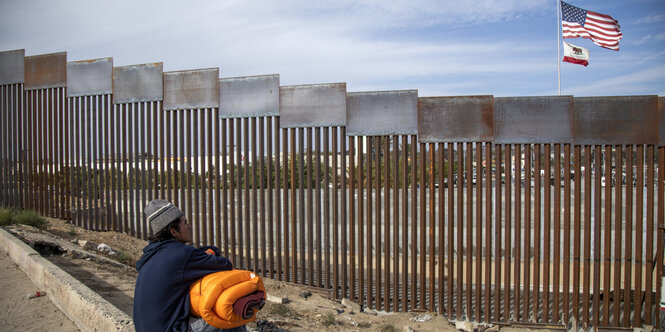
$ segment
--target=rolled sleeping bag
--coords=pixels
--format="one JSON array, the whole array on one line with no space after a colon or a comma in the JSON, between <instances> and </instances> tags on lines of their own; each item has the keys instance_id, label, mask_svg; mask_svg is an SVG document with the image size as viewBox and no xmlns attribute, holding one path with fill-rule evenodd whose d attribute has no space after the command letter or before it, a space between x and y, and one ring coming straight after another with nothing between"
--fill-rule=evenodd
<instances>
[{"instance_id":1,"label":"rolled sleeping bag","mask_svg":"<svg viewBox=\"0 0 665 332\"><path fill-rule=\"evenodd\" d=\"M239 299L234 303L233 308L235 314L243 319L248 319L252 317L256 311L260 310L264 306L265 302L265 292L258 290L250 294L244 296Z\"/></svg>"},{"instance_id":2,"label":"rolled sleeping bag","mask_svg":"<svg viewBox=\"0 0 665 332\"><path fill-rule=\"evenodd\" d=\"M229 271L222 271L210 274L194 282L190 287L190 311L192 315L201 317L210 325L222 329L234 328L256 320L256 312L262 305L265 298L265 288L261 278L252 272L244 270L231 270ZM237 301L241 303L238 307L245 311L238 313L234 312L234 305Z\"/></svg>"}]
</instances>

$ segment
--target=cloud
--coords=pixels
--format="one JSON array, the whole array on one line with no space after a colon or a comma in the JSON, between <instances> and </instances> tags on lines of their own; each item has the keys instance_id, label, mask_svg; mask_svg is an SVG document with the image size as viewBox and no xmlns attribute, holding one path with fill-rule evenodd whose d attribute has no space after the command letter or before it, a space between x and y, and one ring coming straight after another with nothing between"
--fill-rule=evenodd
<instances>
[{"instance_id":1,"label":"cloud","mask_svg":"<svg viewBox=\"0 0 665 332\"><path fill-rule=\"evenodd\" d=\"M217 12L223 15L227 13L242 14L252 13L253 17L261 17L281 20L285 19L289 20L294 19L302 23L317 23L324 27L326 22L336 23L330 26L336 29L353 29L360 26L375 29L381 29L387 27L403 27L407 26L411 28L444 24L470 24L492 22L513 18L525 13L537 13L548 7L548 0L510 0L499 3L489 0L475 0L456 2L435 2L424 0L350 0L324 1L286 0L277 2L264 0L247 2L235 1Z\"/></svg>"},{"instance_id":2,"label":"cloud","mask_svg":"<svg viewBox=\"0 0 665 332\"><path fill-rule=\"evenodd\" d=\"M480 0L454 2L357 0L319 1L290 0L278 1L252 1L230 0L212 2L206 1L91 1L73 0L65 5L48 1L26 0L3 5L0 11L0 29L7 32L0 41L0 49L25 48L28 55L67 50L69 61L113 56L115 66L163 61L165 71L219 67L221 77L230 77L278 73L283 85L335 82L347 82L347 89L356 91L416 88L429 95L462 94L532 94L536 91L550 91L552 85L556 86L555 44L530 27L532 17L547 17L557 9L547 0L509 0L501 2ZM514 27L518 34L501 37L484 30L488 27ZM501 24L481 25L488 22Z\"/></svg>"},{"instance_id":3,"label":"cloud","mask_svg":"<svg viewBox=\"0 0 665 332\"><path fill-rule=\"evenodd\" d=\"M638 24L645 24L661 22L665 20L665 15L661 14L656 14L648 16L639 19L634 23Z\"/></svg>"},{"instance_id":4,"label":"cloud","mask_svg":"<svg viewBox=\"0 0 665 332\"><path fill-rule=\"evenodd\" d=\"M647 69L632 73L613 77L582 85L574 86L565 89L566 93L571 93L575 95L592 95L596 96L617 95L646 94L661 94L664 89L665 75L665 64L661 64L653 68Z\"/></svg>"},{"instance_id":5,"label":"cloud","mask_svg":"<svg viewBox=\"0 0 665 332\"><path fill-rule=\"evenodd\" d=\"M229 0L221 1L192 1L188 2L147 0L138 2L129 0L97 1L71 0L66 5L49 1L27 0L8 4L3 1L3 27L19 26L31 29L53 22L49 27L61 32L84 33L83 29L96 30L112 27L121 35L154 32L158 29L205 31L206 25L211 30L218 26L228 26L232 22L238 27L250 29L257 25L307 26L316 31L341 31L361 33L389 28L407 27L412 28L442 25L466 25L509 20L528 14L537 15L550 6L547 0L510 0L499 2L491 0L474 0L457 2L417 0L349 0L327 1L318 0L248 1ZM29 26L25 21L35 23Z\"/></svg>"},{"instance_id":6,"label":"cloud","mask_svg":"<svg viewBox=\"0 0 665 332\"><path fill-rule=\"evenodd\" d=\"M326 14L333 12L332 17L341 16L363 19L365 22L369 17L372 25L377 27L388 26L427 26L443 24L474 24L501 21L510 19L525 13L536 12L548 7L547 1L510 0L499 2L488 0L458 1L460 2L444 1L434 2L426 0L339 0L330 4L316 0L307 8L317 11L325 10Z\"/></svg>"},{"instance_id":7,"label":"cloud","mask_svg":"<svg viewBox=\"0 0 665 332\"><path fill-rule=\"evenodd\" d=\"M665 40L665 33L661 33L656 35L648 34L633 42L636 45L641 45L647 43L655 42L659 42Z\"/></svg>"},{"instance_id":8,"label":"cloud","mask_svg":"<svg viewBox=\"0 0 665 332\"><path fill-rule=\"evenodd\" d=\"M250 49L254 43L261 45L270 45L268 49L251 52L234 52L220 55L223 64L234 64L226 68L222 66L222 76L240 76L250 74L280 73L282 81L286 84L301 84L346 81L352 85L357 84L364 85L370 82L402 81L407 82L417 79L426 80L432 77L447 77L454 75L534 74L549 70L547 62L552 60L538 56L543 47L537 44L526 47L515 42L452 42L445 44L428 41L388 41L372 40L350 36L329 36L314 38L301 31L280 32L275 38L279 43L271 43L271 37L258 36L250 41L232 37L229 41L236 49L245 50ZM312 77L318 77L320 81L312 81ZM516 53L525 58L514 58ZM413 86L404 86L401 88L413 88Z\"/></svg>"}]
</instances>

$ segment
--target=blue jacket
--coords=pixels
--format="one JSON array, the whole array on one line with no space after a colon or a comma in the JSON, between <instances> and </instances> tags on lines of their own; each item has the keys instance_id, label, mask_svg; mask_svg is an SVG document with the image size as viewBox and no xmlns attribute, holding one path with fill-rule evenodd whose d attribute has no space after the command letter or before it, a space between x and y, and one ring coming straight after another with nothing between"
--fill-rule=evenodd
<instances>
[{"instance_id":1,"label":"blue jacket","mask_svg":"<svg viewBox=\"0 0 665 332\"><path fill-rule=\"evenodd\" d=\"M136 331L187 331L190 311L189 287L196 280L208 274L219 271L232 269L232 264L227 258L207 254L203 251L211 247L197 248L172 240L149 243L143 250L143 254L136 264L136 268L139 273L136 284L134 296L133 317ZM212 247L216 253L220 253L217 248Z\"/></svg>"}]
</instances>

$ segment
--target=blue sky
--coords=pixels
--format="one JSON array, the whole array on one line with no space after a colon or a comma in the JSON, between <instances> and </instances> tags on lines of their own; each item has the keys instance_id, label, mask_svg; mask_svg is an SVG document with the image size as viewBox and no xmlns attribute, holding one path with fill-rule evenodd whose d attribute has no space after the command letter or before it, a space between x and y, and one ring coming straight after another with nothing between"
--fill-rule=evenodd
<instances>
[{"instance_id":1,"label":"blue sky","mask_svg":"<svg viewBox=\"0 0 665 332\"><path fill-rule=\"evenodd\" d=\"M0 50L26 49L26 55L67 51L69 61L113 57L116 66L163 61L165 71L219 67L221 78L279 73L282 85L346 82L348 91L419 89L419 96L448 96L489 94L497 96L529 96L557 94L557 2L553 0L487 0L449 1L338 0L332 1L301 0L135 1L94 1L0 0ZM566 39L570 43L590 49L589 67L565 63L561 64L562 94L585 96L665 94L665 0L569 0L572 5L612 16L619 21L623 35L618 52L601 48L584 39Z\"/></svg>"}]
</instances>

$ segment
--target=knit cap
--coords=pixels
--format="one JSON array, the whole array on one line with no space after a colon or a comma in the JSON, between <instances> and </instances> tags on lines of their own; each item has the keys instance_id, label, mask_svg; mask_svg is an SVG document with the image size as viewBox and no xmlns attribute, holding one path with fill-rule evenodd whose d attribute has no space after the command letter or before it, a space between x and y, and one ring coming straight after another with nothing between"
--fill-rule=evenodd
<instances>
[{"instance_id":1,"label":"knit cap","mask_svg":"<svg viewBox=\"0 0 665 332\"><path fill-rule=\"evenodd\" d=\"M157 199L149 202L146 206L144 210L145 215L154 235L158 233L172 222L180 218L184 213L176 206L165 200Z\"/></svg>"}]
</instances>

